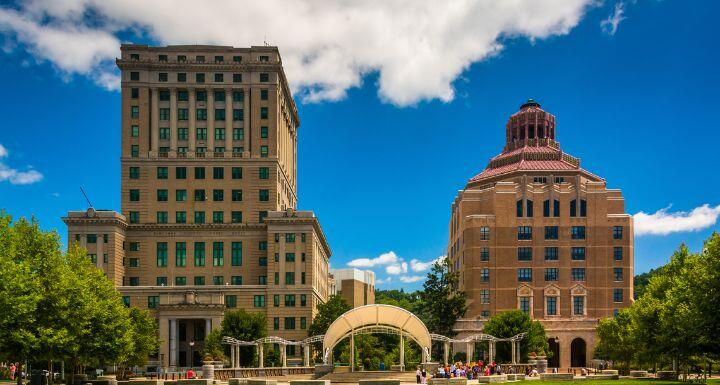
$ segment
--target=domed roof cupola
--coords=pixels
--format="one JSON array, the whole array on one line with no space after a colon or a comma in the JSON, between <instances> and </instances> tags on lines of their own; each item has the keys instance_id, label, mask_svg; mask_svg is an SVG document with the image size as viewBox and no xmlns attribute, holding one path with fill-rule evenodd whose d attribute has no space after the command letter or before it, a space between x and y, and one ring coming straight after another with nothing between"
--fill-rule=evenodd
<instances>
[{"instance_id":1,"label":"domed roof cupola","mask_svg":"<svg viewBox=\"0 0 720 385\"><path fill-rule=\"evenodd\" d=\"M557 148L559 146L555 140L555 116L543 110L538 102L532 99L528 99L528 101L520 106L520 110L511 116L506 125L506 144L504 152L527 146L548 146Z\"/></svg>"}]
</instances>

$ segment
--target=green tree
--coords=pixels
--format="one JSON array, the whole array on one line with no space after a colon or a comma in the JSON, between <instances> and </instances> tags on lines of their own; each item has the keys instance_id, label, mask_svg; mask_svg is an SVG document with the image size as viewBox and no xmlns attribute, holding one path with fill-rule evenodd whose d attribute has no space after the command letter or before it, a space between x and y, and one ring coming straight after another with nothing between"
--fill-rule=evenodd
<instances>
[{"instance_id":1,"label":"green tree","mask_svg":"<svg viewBox=\"0 0 720 385\"><path fill-rule=\"evenodd\" d=\"M222 342L223 333L221 329L216 328L212 330L206 335L204 343L203 354L203 359L208 360L220 360L224 359L225 354L224 349Z\"/></svg>"},{"instance_id":2,"label":"green tree","mask_svg":"<svg viewBox=\"0 0 720 385\"><path fill-rule=\"evenodd\" d=\"M267 336L267 319L263 313L255 312L247 312L243 309L226 312L221 324L222 336L227 336L235 338L242 341L252 341ZM255 356L256 352L253 346L244 346L240 348L240 363L245 366L249 366L255 362Z\"/></svg>"},{"instance_id":3,"label":"green tree","mask_svg":"<svg viewBox=\"0 0 720 385\"><path fill-rule=\"evenodd\" d=\"M129 314L132 327L132 338L133 345L130 351L121 362L124 369L130 368L134 366L142 366L146 364L149 356L157 352L159 346L158 337L158 329L156 319L152 317L148 311L132 307ZM121 374L121 379L125 376Z\"/></svg>"},{"instance_id":4,"label":"green tree","mask_svg":"<svg viewBox=\"0 0 720 385\"><path fill-rule=\"evenodd\" d=\"M352 308L345 300L345 299L338 295L331 295L325 303L317 305L317 313L308 328L308 336L322 335L326 333L331 324L340 316ZM347 341L343 341L335 347L333 354L337 357L346 347ZM313 349L316 351L322 351L322 346L321 342L313 343Z\"/></svg>"},{"instance_id":5,"label":"green tree","mask_svg":"<svg viewBox=\"0 0 720 385\"><path fill-rule=\"evenodd\" d=\"M456 334L453 330L454 325L457 320L464 316L467 308L465 293L459 290L459 276L457 272L451 272L448 259L444 258L434 263L423 285L423 289L419 294L420 303L416 309L420 318L424 321L430 332L452 337Z\"/></svg>"},{"instance_id":6,"label":"green tree","mask_svg":"<svg viewBox=\"0 0 720 385\"><path fill-rule=\"evenodd\" d=\"M597 335L598 341L594 350L594 357L606 360L611 360L622 364L621 369L626 376L629 371L631 363L638 352L637 347L635 324L633 320L633 315L631 309L625 309L614 318L601 319L597 327Z\"/></svg>"},{"instance_id":7,"label":"green tree","mask_svg":"<svg viewBox=\"0 0 720 385\"><path fill-rule=\"evenodd\" d=\"M482 332L500 338L506 338L511 337L520 333L526 333L520 343L520 356L517 360L521 360L533 351L539 355L547 355L551 354L546 333L542 324L538 321L534 321L524 312L520 310L511 310L494 315L487 321ZM511 358L511 347L509 343L499 343L496 347L497 349L496 360L508 362Z\"/></svg>"}]
</instances>

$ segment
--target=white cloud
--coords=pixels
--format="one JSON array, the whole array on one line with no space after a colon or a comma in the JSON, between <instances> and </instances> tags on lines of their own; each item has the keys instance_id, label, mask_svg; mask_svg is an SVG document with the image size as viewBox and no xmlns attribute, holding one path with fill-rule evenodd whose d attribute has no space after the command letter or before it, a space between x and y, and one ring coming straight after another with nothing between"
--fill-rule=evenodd
<instances>
[{"instance_id":1,"label":"white cloud","mask_svg":"<svg viewBox=\"0 0 720 385\"><path fill-rule=\"evenodd\" d=\"M396 264L401 259L393 251L389 251L391 252L384 253L377 257L372 259L366 258L362 258L351 260L347 265L351 267L366 268L388 265L392 264Z\"/></svg>"},{"instance_id":2,"label":"white cloud","mask_svg":"<svg viewBox=\"0 0 720 385\"><path fill-rule=\"evenodd\" d=\"M378 279L374 282L376 286L383 285L393 282L391 277L387 277L383 279Z\"/></svg>"},{"instance_id":3,"label":"white cloud","mask_svg":"<svg viewBox=\"0 0 720 385\"><path fill-rule=\"evenodd\" d=\"M399 277L399 280L404 283L413 283L421 281L425 279L425 276L419 275L415 275L411 276L403 276Z\"/></svg>"},{"instance_id":4,"label":"white cloud","mask_svg":"<svg viewBox=\"0 0 720 385\"><path fill-rule=\"evenodd\" d=\"M245 2L230 0L214 1L210 7L206 2L161 0L32 0L23 3L18 10L0 6L0 33L12 36L39 61L51 61L64 75L79 74L90 78L105 88L114 89L118 86L117 72L112 66L112 59L118 55L120 36L142 36L162 44L221 44L238 46L259 45L267 37L268 43L280 47L288 77L296 95L308 102L343 99L350 88L360 86L364 75L378 73L378 95L385 101L401 106L437 99L446 102L456 97L453 82L472 64L486 59L502 50L502 39L519 37L535 40L569 33L596 0L544 0L486 1L462 0L447 2L424 0L318 2L313 0L282 1L272 0Z\"/></svg>"},{"instance_id":5,"label":"white cloud","mask_svg":"<svg viewBox=\"0 0 720 385\"><path fill-rule=\"evenodd\" d=\"M0 161L0 183L7 181L14 185L22 185L31 184L42 180L43 176L41 173L29 167L27 171L21 171L11 167ZM6 147L0 144L0 159L9 157L9 153Z\"/></svg>"},{"instance_id":6,"label":"white cloud","mask_svg":"<svg viewBox=\"0 0 720 385\"><path fill-rule=\"evenodd\" d=\"M714 207L704 204L688 212L684 211L668 212L669 207L661 209L651 214L640 212L634 215L634 231L636 235L665 235L673 233L698 231L713 226L720 215L720 205Z\"/></svg>"},{"instance_id":7,"label":"white cloud","mask_svg":"<svg viewBox=\"0 0 720 385\"><path fill-rule=\"evenodd\" d=\"M408 265L405 261L401 263L394 264L387 266L385 270L387 274L396 275L407 273L408 269Z\"/></svg>"},{"instance_id":8,"label":"white cloud","mask_svg":"<svg viewBox=\"0 0 720 385\"><path fill-rule=\"evenodd\" d=\"M626 18L624 15L624 3L620 2L615 4L614 11L605 19L601 21L600 26L603 31L604 32L610 35L614 35L617 31L619 24Z\"/></svg>"},{"instance_id":9,"label":"white cloud","mask_svg":"<svg viewBox=\"0 0 720 385\"><path fill-rule=\"evenodd\" d=\"M432 267L434 263L442 260L446 256L440 256L434 260L423 262L416 259L412 259L410 262L410 267L413 272L423 272L428 270Z\"/></svg>"}]
</instances>

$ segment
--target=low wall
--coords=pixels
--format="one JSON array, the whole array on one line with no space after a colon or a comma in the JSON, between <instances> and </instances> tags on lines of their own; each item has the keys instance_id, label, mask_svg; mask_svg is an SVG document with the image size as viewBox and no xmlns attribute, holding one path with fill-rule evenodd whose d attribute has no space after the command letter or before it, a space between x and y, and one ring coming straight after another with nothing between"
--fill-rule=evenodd
<instances>
[{"instance_id":1,"label":"low wall","mask_svg":"<svg viewBox=\"0 0 720 385\"><path fill-rule=\"evenodd\" d=\"M676 372L672 371L658 371L656 374L656 378L660 379L669 380L677 380L677 376Z\"/></svg>"},{"instance_id":2,"label":"low wall","mask_svg":"<svg viewBox=\"0 0 720 385\"><path fill-rule=\"evenodd\" d=\"M600 374L588 375L584 377L589 380L618 380L620 375L616 374L604 374Z\"/></svg>"},{"instance_id":3,"label":"low wall","mask_svg":"<svg viewBox=\"0 0 720 385\"><path fill-rule=\"evenodd\" d=\"M289 381L290 385L330 385L330 381L328 380L293 380Z\"/></svg>"},{"instance_id":4,"label":"low wall","mask_svg":"<svg viewBox=\"0 0 720 385\"><path fill-rule=\"evenodd\" d=\"M400 380L398 379L371 379L367 380L359 380L359 385L400 385Z\"/></svg>"},{"instance_id":5,"label":"low wall","mask_svg":"<svg viewBox=\"0 0 720 385\"><path fill-rule=\"evenodd\" d=\"M479 376L478 375L477 381L478 379L478 383L494 383L505 382L509 379L508 378L506 374L501 374L501 375Z\"/></svg>"},{"instance_id":6,"label":"low wall","mask_svg":"<svg viewBox=\"0 0 720 385\"><path fill-rule=\"evenodd\" d=\"M247 385L247 378L232 378L228 380L228 385Z\"/></svg>"},{"instance_id":7,"label":"low wall","mask_svg":"<svg viewBox=\"0 0 720 385\"><path fill-rule=\"evenodd\" d=\"M629 374L630 374L630 377L641 378L645 377L649 377L649 375L647 371L643 370L631 370Z\"/></svg>"},{"instance_id":8,"label":"low wall","mask_svg":"<svg viewBox=\"0 0 720 385\"><path fill-rule=\"evenodd\" d=\"M316 371L314 367L270 367L266 368L234 368L214 369L214 379L217 380L227 381L233 378L250 378L273 377L278 377L290 375L305 374L312 374Z\"/></svg>"},{"instance_id":9,"label":"low wall","mask_svg":"<svg viewBox=\"0 0 720 385\"><path fill-rule=\"evenodd\" d=\"M554 381L573 381L574 379L574 374L572 373L541 373L540 376L541 380Z\"/></svg>"},{"instance_id":10,"label":"low wall","mask_svg":"<svg viewBox=\"0 0 720 385\"><path fill-rule=\"evenodd\" d=\"M525 380L525 375L523 374L506 374L508 381L521 381Z\"/></svg>"},{"instance_id":11,"label":"low wall","mask_svg":"<svg viewBox=\"0 0 720 385\"><path fill-rule=\"evenodd\" d=\"M277 381L273 379L255 378L251 378L247 380L247 385L277 385Z\"/></svg>"},{"instance_id":12,"label":"low wall","mask_svg":"<svg viewBox=\"0 0 720 385\"><path fill-rule=\"evenodd\" d=\"M177 381L177 385L213 385L213 379L180 379L178 380Z\"/></svg>"}]
</instances>

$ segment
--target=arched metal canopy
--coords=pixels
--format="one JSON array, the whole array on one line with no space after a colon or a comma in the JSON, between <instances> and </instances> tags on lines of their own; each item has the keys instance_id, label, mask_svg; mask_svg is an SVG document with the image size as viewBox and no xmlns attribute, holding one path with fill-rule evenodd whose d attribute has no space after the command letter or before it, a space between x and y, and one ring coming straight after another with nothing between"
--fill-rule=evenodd
<instances>
[{"instance_id":1,"label":"arched metal canopy","mask_svg":"<svg viewBox=\"0 0 720 385\"><path fill-rule=\"evenodd\" d=\"M382 304L375 304L358 307L350 310L340 316L330 325L323 338L323 352L329 351L340 341L356 331L360 332L372 327L386 327L397 329L401 334L409 337L418 343L423 351L429 352L431 344L431 338L427 328L423 322L411 312L395 306Z\"/></svg>"}]
</instances>

